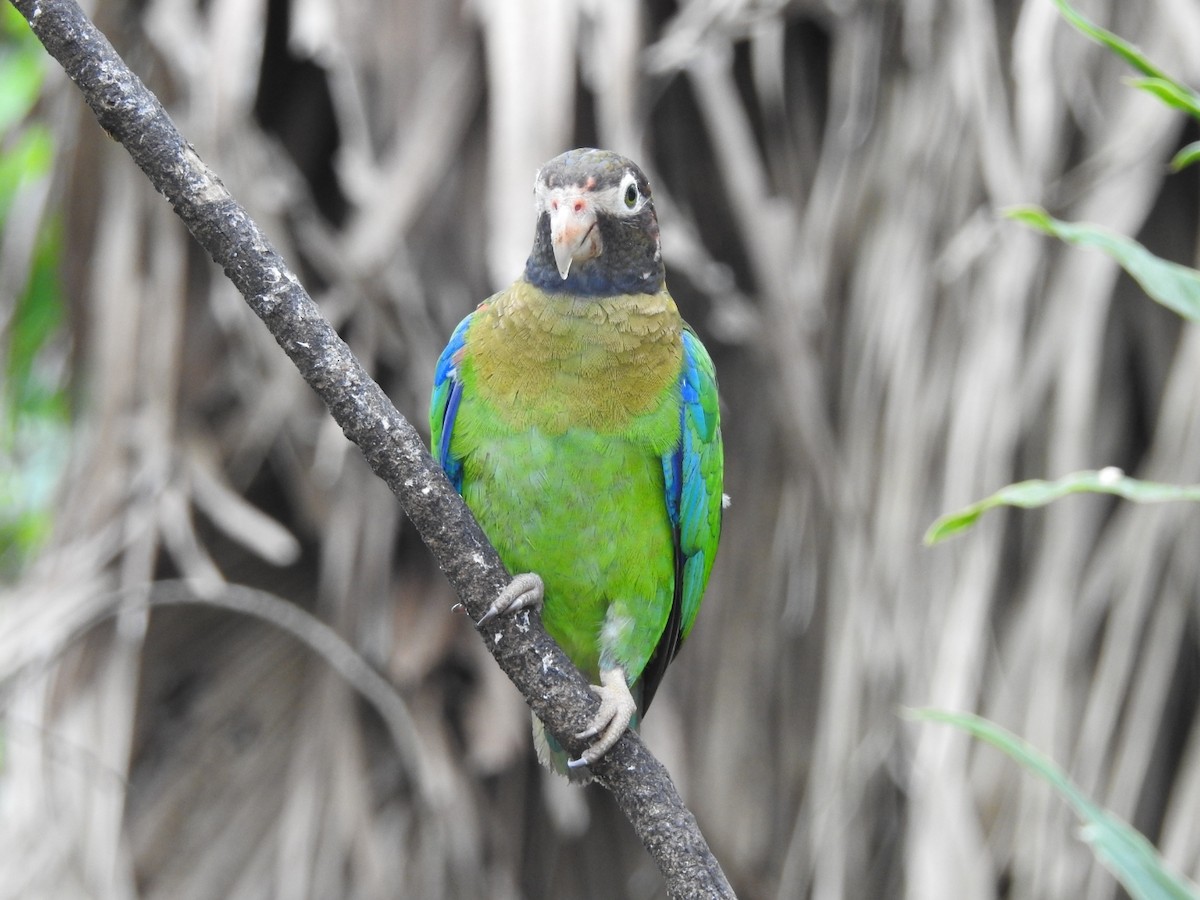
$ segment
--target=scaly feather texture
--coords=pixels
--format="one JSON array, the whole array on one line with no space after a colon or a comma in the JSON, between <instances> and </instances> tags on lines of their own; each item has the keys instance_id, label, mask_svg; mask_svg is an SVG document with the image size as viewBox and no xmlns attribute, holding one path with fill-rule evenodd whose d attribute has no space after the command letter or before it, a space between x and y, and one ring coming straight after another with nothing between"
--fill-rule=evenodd
<instances>
[{"instance_id":1,"label":"scaly feather texture","mask_svg":"<svg viewBox=\"0 0 1200 900\"><path fill-rule=\"evenodd\" d=\"M646 711L666 668L693 625L711 569L721 527L723 461L714 366L704 347L682 320L663 282L656 224L645 178L628 160L600 151L571 151L600 158L569 159L561 178L539 176L539 231L524 277L483 303L456 328L436 368L431 419L434 452L512 572L536 572L544 581L544 626L593 682L619 669L640 716ZM578 229L562 223L570 214L582 217ZM561 202L576 205L555 219ZM646 290L617 290L632 284Z\"/></svg>"}]
</instances>

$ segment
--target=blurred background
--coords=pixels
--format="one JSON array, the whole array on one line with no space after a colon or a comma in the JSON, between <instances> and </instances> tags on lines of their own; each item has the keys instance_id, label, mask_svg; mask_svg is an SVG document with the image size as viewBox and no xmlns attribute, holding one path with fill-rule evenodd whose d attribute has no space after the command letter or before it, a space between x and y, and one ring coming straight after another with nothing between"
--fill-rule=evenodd
<instances>
[{"instance_id":1,"label":"blurred background","mask_svg":"<svg viewBox=\"0 0 1200 900\"><path fill-rule=\"evenodd\" d=\"M1025 201L1135 235L1161 256L1195 265L1200 227L1196 168L1170 176L1165 163L1197 130L1122 79L1131 71L1067 26L1048 0L361 0L93 0L94 19L292 264L328 316L408 418L425 430L433 363L458 319L520 272L533 235L532 179L539 164L572 145L608 146L640 161L654 184L672 293L713 354L721 380L730 508L707 602L645 725L741 898L1107 898L1119 895L1058 798L995 751L946 728L904 719L907 705L980 711L1056 758L1085 791L1145 832L1179 870L1200 877L1200 515L1189 505L1131 506L1100 497L1073 497L1042 511L988 514L972 532L929 550L921 537L934 518L1015 480L1112 465L1160 481L1200 483L1200 339L1095 252L1065 248L997 215ZM5 4L0 147L0 341L4 375L0 645L0 898L656 898L662 879L601 788L574 789L537 768L524 704L490 659L410 525L262 327ZM1190 0L1080 0L1080 8L1187 82L1200 83L1200 7Z\"/></svg>"}]
</instances>

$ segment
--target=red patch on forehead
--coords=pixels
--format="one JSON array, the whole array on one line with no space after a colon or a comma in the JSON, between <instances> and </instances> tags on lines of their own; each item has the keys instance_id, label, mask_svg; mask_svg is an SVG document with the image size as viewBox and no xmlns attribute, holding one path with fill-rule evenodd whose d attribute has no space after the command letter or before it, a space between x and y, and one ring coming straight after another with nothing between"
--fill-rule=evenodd
<instances>
[{"instance_id":1,"label":"red patch on forehead","mask_svg":"<svg viewBox=\"0 0 1200 900\"><path fill-rule=\"evenodd\" d=\"M594 189L596 185L596 177L590 174L587 180L583 186L584 190L590 191Z\"/></svg>"}]
</instances>

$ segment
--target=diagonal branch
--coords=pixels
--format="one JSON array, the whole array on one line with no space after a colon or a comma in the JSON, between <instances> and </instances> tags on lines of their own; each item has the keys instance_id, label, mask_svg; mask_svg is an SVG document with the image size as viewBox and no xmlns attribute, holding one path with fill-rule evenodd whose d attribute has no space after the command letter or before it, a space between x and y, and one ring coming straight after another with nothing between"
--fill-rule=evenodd
<instances>
[{"instance_id":1,"label":"diagonal branch","mask_svg":"<svg viewBox=\"0 0 1200 900\"><path fill-rule=\"evenodd\" d=\"M348 438L357 445L373 470L391 488L471 615L476 621L510 577L469 511L425 449L421 438L351 353L264 234L180 134L157 99L132 72L73 0L11 0L46 48L79 87L102 127L122 144L203 247L222 268L328 408ZM609 789L664 875L670 897L733 897L732 889L665 770L635 734L628 732L610 753L592 767L599 782ZM533 615L494 620L479 630L488 648L548 730L575 754L584 747L569 736L585 729L598 703L585 680Z\"/></svg>"}]
</instances>

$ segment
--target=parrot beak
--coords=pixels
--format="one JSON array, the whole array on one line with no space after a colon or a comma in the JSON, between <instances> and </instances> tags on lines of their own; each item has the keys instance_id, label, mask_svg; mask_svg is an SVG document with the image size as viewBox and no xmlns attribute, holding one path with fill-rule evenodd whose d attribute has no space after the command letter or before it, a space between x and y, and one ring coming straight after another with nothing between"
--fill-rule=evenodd
<instances>
[{"instance_id":1,"label":"parrot beak","mask_svg":"<svg viewBox=\"0 0 1200 900\"><path fill-rule=\"evenodd\" d=\"M549 206L550 228L552 249L560 276L565 280L568 276L572 263L581 262L599 255L602 249L602 245L593 204L587 196L579 193L567 193L551 199Z\"/></svg>"}]
</instances>

